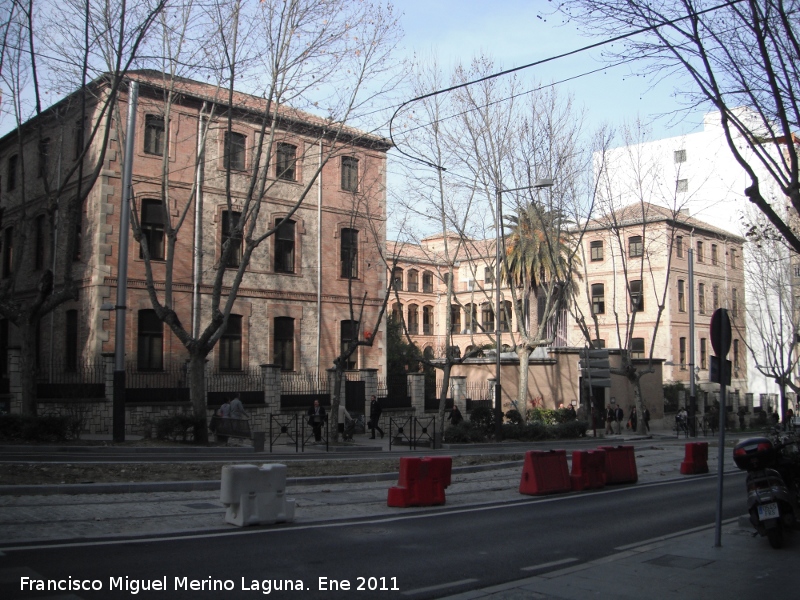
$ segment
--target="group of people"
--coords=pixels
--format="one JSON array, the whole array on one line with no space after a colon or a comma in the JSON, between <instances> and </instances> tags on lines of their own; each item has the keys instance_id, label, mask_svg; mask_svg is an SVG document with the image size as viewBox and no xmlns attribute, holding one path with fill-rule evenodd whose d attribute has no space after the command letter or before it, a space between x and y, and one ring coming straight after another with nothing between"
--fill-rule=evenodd
<instances>
[{"instance_id":1,"label":"group of people","mask_svg":"<svg viewBox=\"0 0 800 600\"><path fill-rule=\"evenodd\" d=\"M327 419L325 408L321 406L319 400L315 399L312 406L307 410L308 423L312 428L315 441L319 443L322 439L322 428ZM376 430L383 439L384 435L384 431L380 426L380 417L382 412L382 408L376 396L372 394L370 404L370 418L368 426L372 433L370 439L375 439ZM344 405L339 403L337 415L338 431L344 438L346 434L345 426L347 422L353 420L350 414Z\"/></svg>"},{"instance_id":2,"label":"group of people","mask_svg":"<svg viewBox=\"0 0 800 600\"><path fill-rule=\"evenodd\" d=\"M624 409L620 406L610 405L606 410L606 428L605 433L610 434L621 434L622 430L622 424L626 422L626 428L634 432L638 429L638 415L636 406L631 407L627 423L625 420ZM646 433L650 431L649 423L650 419L650 411L645 407L643 414L643 421ZM616 423L616 432L613 428Z\"/></svg>"}]
</instances>

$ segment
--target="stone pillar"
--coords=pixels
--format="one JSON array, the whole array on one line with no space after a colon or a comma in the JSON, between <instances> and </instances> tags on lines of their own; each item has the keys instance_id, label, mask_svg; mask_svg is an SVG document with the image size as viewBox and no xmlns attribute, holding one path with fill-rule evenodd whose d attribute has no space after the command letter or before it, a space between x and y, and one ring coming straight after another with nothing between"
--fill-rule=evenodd
<instances>
[{"instance_id":1,"label":"stone pillar","mask_svg":"<svg viewBox=\"0 0 800 600\"><path fill-rule=\"evenodd\" d=\"M115 354L111 352L109 353L102 353L102 360L104 368L105 398L108 402L113 402L114 372Z\"/></svg>"},{"instance_id":2,"label":"stone pillar","mask_svg":"<svg viewBox=\"0 0 800 600\"><path fill-rule=\"evenodd\" d=\"M372 394L377 396L378 382L377 369L369 368L360 369L361 379L365 384L365 399L364 414L369 416L369 409Z\"/></svg>"},{"instance_id":3,"label":"stone pillar","mask_svg":"<svg viewBox=\"0 0 800 600\"><path fill-rule=\"evenodd\" d=\"M407 373L407 383L409 392L411 396L412 407L418 417L423 416L425 411L425 377L424 373Z\"/></svg>"},{"instance_id":4,"label":"stone pillar","mask_svg":"<svg viewBox=\"0 0 800 600\"><path fill-rule=\"evenodd\" d=\"M265 407L267 414L276 414L280 413L280 398L282 390L281 379L281 365L269 364L260 365Z\"/></svg>"},{"instance_id":5,"label":"stone pillar","mask_svg":"<svg viewBox=\"0 0 800 600\"><path fill-rule=\"evenodd\" d=\"M11 414L22 414L22 394L20 362L21 362L21 349L18 347L9 347L7 352L8 360L9 393L11 397L11 403L10 410Z\"/></svg>"},{"instance_id":6,"label":"stone pillar","mask_svg":"<svg viewBox=\"0 0 800 600\"><path fill-rule=\"evenodd\" d=\"M454 405L458 407L462 414L466 414L466 376L455 376L451 375L450 378L452 392L453 396Z\"/></svg>"}]
</instances>

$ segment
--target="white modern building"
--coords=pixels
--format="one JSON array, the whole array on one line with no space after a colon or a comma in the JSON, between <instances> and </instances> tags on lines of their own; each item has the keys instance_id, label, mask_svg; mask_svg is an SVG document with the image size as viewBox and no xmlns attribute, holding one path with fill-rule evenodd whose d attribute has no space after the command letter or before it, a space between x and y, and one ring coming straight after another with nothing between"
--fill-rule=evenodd
<instances>
[{"instance_id":1,"label":"white modern building","mask_svg":"<svg viewBox=\"0 0 800 600\"><path fill-rule=\"evenodd\" d=\"M705 114L702 130L698 132L620 147L609 152L606 161L610 196L621 205L644 201L682 212L738 237L743 237L757 210L745 196L744 191L749 184L749 178L732 154L720 123L720 114L716 111ZM752 393L756 406L765 400L776 401L778 386L759 372L756 367L759 359L757 355L747 360L748 391ZM781 197L779 189L763 170L754 156L751 162L760 177L763 195L776 201ZM747 337L758 354L758 346L752 324L747 322ZM748 303L754 306L753 287L746 280L745 289ZM752 259L751 249L744 244L744 263ZM747 155L746 143L742 140L739 147ZM783 203L773 202L773 206L782 211ZM731 261L727 253L720 260Z\"/></svg>"}]
</instances>

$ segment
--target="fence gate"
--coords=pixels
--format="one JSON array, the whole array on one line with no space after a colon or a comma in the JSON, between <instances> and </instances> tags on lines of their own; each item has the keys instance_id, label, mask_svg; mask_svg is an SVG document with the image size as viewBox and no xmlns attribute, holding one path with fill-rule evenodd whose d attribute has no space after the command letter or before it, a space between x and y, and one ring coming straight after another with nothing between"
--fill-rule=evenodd
<instances>
[{"instance_id":1,"label":"fence gate","mask_svg":"<svg viewBox=\"0 0 800 600\"><path fill-rule=\"evenodd\" d=\"M355 381L345 380L345 407L349 413L350 412L357 414L364 414L365 406L365 381Z\"/></svg>"}]
</instances>

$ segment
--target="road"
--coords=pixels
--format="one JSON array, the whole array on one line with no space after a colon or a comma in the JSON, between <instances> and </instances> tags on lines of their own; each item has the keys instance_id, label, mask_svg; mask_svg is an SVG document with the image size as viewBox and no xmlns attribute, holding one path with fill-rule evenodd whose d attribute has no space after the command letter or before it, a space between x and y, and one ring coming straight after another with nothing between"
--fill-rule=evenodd
<instances>
[{"instance_id":1,"label":"road","mask_svg":"<svg viewBox=\"0 0 800 600\"><path fill-rule=\"evenodd\" d=\"M303 599L359 597L429 599L518 579L609 555L654 538L714 523L716 479L707 475L684 480L611 488L596 492L543 498L522 497L516 502L401 515L377 516L365 520L281 526L195 536L117 541L92 541L6 550L0 561L0 571L8 575L0 580L0 598L130 598L138 581L166 581L167 592L159 595L171 598L243 598L265 595L265 586L275 595L275 581L291 581L293 587L303 586ZM102 591L21 593L18 576L49 579L95 579ZM725 519L746 513L742 474L730 474L725 476ZM350 591L320 589L321 577L350 582ZM184 585L212 586L229 580L232 591L195 591L183 589ZM111 578L128 589L110 591ZM298 592L282 593L278 597L298 597ZM135 595L153 596L159 592L141 592ZM387 591L368 587L383 584ZM355 590L363 580L364 591Z\"/></svg>"}]
</instances>

